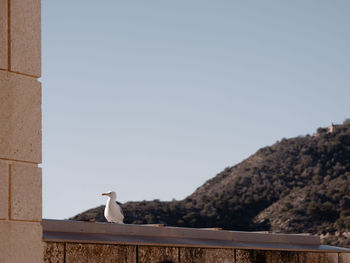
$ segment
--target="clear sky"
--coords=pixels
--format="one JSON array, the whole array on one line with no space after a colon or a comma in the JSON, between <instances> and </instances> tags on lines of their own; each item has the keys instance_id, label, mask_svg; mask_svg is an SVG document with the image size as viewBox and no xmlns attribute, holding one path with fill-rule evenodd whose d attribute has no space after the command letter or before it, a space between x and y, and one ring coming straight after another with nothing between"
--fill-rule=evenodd
<instances>
[{"instance_id":1,"label":"clear sky","mask_svg":"<svg viewBox=\"0 0 350 263\"><path fill-rule=\"evenodd\" d=\"M272 144L284 137L312 134L317 128L341 122L350 115L350 0L324 1L320 0L276 1L215 1L161 0L133 1L50 0L42 2L43 106L43 218L67 218L85 210L104 204L106 200L99 193L109 190L116 190L120 202L159 199L163 200L182 199L226 167L239 163L261 147Z\"/></svg>"}]
</instances>

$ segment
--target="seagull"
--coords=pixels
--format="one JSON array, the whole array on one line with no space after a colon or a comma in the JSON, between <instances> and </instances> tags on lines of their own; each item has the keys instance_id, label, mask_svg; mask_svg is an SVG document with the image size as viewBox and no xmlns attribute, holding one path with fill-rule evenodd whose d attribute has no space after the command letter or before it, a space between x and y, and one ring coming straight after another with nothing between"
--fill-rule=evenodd
<instances>
[{"instance_id":1,"label":"seagull","mask_svg":"<svg viewBox=\"0 0 350 263\"><path fill-rule=\"evenodd\" d=\"M116 192L112 191L109 192L103 193L102 194L103 196L107 196L109 197L106 204L104 212L104 215L108 222L118 223L119 224L123 224L123 221L124 217L123 212L121 208L116 202Z\"/></svg>"}]
</instances>

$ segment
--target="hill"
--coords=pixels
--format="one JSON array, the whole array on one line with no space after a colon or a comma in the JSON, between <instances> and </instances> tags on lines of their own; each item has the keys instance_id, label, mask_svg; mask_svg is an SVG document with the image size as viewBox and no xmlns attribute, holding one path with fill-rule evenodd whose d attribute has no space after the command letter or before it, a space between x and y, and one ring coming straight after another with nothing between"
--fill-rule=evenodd
<instances>
[{"instance_id":1,"label":"hill","mask_svg":"<svg viewBox=\"0 0 350 263\"><path fill-rule=\"evenodd\" d=\"M350 123L348 119L341 125L333 126L332 129L319 128L316 134L281 140L270 146L262 148L244 161L221 172L201 186L192 194L183 200L177 201L163 202L158 200L135 202L128 202L121 205L126 214L125 223L148 224L162 223L170 226L193 227L219 227L230 230L261 231L268 231L290 233L311 233L321 235L323 243L341 246L350 246ZM104 205L76 215L72 220L88 220L105 221L103 214Z\"/></svg>"}]
</instances>

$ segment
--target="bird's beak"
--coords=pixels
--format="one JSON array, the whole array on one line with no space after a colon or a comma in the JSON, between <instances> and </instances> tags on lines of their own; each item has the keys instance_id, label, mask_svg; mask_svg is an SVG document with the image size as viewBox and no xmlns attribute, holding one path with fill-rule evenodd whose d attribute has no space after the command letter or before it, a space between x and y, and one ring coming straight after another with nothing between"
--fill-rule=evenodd
<instances>
[{"instance_id":1,"label":"bird's beak","mask_svg":"<svg viewBox=\"0 0 350 263\"><path fill-rule=\"evenodd\" d=\"M102 193L102 196L108 196L108 193Z\"/></svg>"}]
</instances>

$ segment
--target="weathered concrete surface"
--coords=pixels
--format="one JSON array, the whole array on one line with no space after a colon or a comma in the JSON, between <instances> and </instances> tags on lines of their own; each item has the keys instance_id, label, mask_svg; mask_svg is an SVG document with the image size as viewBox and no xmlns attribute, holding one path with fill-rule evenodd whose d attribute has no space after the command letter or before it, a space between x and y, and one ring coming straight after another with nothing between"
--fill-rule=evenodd
<instances>
[{"instance_id":1,"label":"weathered concrete surface","mask_svg":"<svg viewBox=\"0 0 350 263\"><path fill-rule=\"evenodd\" d=\"M42 200L41 170L38 166L42 159L41 122L41 85L37 79L41 74L41 17L40 12L41 0L0 0L0 263L42 263L44 258L43 250L41 218Z\"/></svg>"},{"instance_id":2,"label":"weathered concrete surface","mask_svg":"<svg viewBox=\"0 0 350 263\"><path fill-rule=\"evenodd\" d=\"M119 260L114 262L123 263L133 263L137 262L136 257L136 246L131 246L117 245L116 248L118 257L116 258Z\"/></svg>"},{"instance_id":3,"label":"weathered concrete surface","mask_svg":"<svg viewBox=\"0 0 350 263\"><path fill-rule=\"evenodd\" d=\"M265 263L298 263L298 253L296 252L282 251L275 251L253 250L236 250L236 262L239 263L254 263L258 262Z\"/></svg>"},{"instance_id":4,"label":"weathered concrete surface","mask_svg":"<svg viewBox=\"0 0 350 263\"><path fill-rule=\"evenodd\" d=\"M9 191L9 165L8 163L4 161L0 161L0 219L8 219L8 215Z\"/></svg>"},{"instance_id":5,"label":"weathered concrete surface","mask_svg":"<svg viewBox=\"0 0 350 263\"><path fill-rule=\"evenodd\" d=\"M170 247L148 246L118 245L104 244L69 243L47 242L44 246L45 252L44 263L101 263L137 263L193 263L339 263L350 263L350 253L319 253L307 252L267 250L254 250L223 248L210 248ZM2 258L0 257L0 263Z\"/></svg>"},{"instance_id":6,"label":"weathered concrete surface","mask_svg":"<svg viewBox=\"0 0 350 263\"><path fill-rule=\"evenodd\" d=\"M338 254L336 253L301 253L303 252L299 253L299 263L338 263Z\"/></svg>"},{"instance_id":7,"label":"weathered concrete surface","mask_svg":"<svg viewBox=\"0 0 350 263\"><path fill-rule=\"evenodd\" d=\"M80 244L66 243L66 259L65 263L136 263L136 246L130 246L108 245L86 244Z\"/></svg>"},{"instance_id":8,"label":"weathered concrete surface","mask_svg":"<svg viewBox=\"0 0 350 263\"><path fill-rule=\"evenodd\" d=\"M350 261L350 253L339 253L339 262L337 263L349 263Z\"/></svg>"},{"instance_id":9,"label":"weathered concrete surface","mask_svg":"<svg viewBox=\"0 0 350 263\"><path fill-rule=\"evenodd\" d=\"M41 168L36 167L35 165L23 164L11 164L10 169L11 173L11 219L37 221L41 221L42 213L42 183Z\"/></svg>"},{"instance_id":10,"label":"weathered concrete surface","mask_svg":"<svg viewBox=\"0 0 350 263\"><path fill-rule=\"evenodd\" d=\"M10 31L10 70L13 71L37 77L41 77L41 0L11 0L10 11Z\"/></svg>"},{"instance_id":11,"label":"weathered concrete surface","mask_svg":"<svg viewBox=\"0 0 350 263\"><path fill-rule=\"evenodd\" d=\"M65 245L64 243L48 242L44 242L44 262L47 263L64 263L64 250Z\"/></svg>"},{"instance_id":12,"label":"weathered concrete surface","mask_svg":"<svg viewBox=\"0 0 350 263\"><path fill-rule=\"evenodd\" d=\"M8 0L0 0L0 69L7 69L8 67Z\"/></svg>"},{"instance_id":13,"label":"weathered concrete surface","mask_svg":"<svg viewBox=\"0 0 350 263\"><path fill-rule=\"evenodd\" d=\"M139 246L138 251L138 263L149 263L166 262L179 263L179 248L171 247L159 247L143 246Z\"/></svg>"},{"instance_id":14,"label":"weathered concrete surface","mask_svg":"<svg viewBox=\"0 0 350 263\"><path fill-rule=\"evenodd\" d=\"M191 262L192 263L197 263L204 262L205 257L204 253L204 249L200 248L180 248L180 262L184 262L187 263Z\"/></svg>"},{"instance_id":15,"label":"weathered concrete surface","mask_svg":"<svg viewBox=\"0 0 350 263\"><path fill-rule=\"evenodd\" d=\"M204 252L205 262L212 262L225 263L229 263L234 262L234 249L204 249Z\"/></svg>"},{"instance_id":16,"label":"weathered concrete surface","mask_svg":"<svg viewBox=\"0 0 350 263\"><path fill-rule=\"evenodd\" d=\"M0 146L0 159L5 159L30 162L35 163L41 163L42 154L41 131L41 85L36 79L21 75L4 71L0 71Z\"/></svg>"},{"instance_id":17,"label":"weathered concrete surface","mask_svg":"<svg viewBox=\"0 0 350 263\"><path fill-rule=\"evenodd\" d=\"M42 233L42 229L40 223L24 222L4 221L0 221L0 263L37 263L42 262L43 258Z\"/></svg>"},{"instance_id":18,"label":"weathered concrete surface","mask_svg":"<svg viewBox=\"0 0 350 263\"><path fill-rule=\"evenodd\" d=\"M180 262L183 263L199 263L203 262L210 263L234 263L234 249L220 249L192 248L180 248Z\"/></svg>"},{"instance_id":19,"label":"weathered concrete surface","mask_svg":"<svg viewBox=\"0 0 350 263\"><path fill-rule=\"evenodd\" d=\"M298 254L297 252L287 251L266 251L266 258L267 262L276 263L298 263Z\"/></svg>"},{"instance_id":20,"label":"weathered concrete surface","mask_svg":"<svg viewBox=\"0 0 350 263\"><path fill-rule=\"evenodd\" d=\"M236 262L239 263L253 263L258 262L265 263L266 261L266 252L261 250L236 250Z\"/></svg>"}]
</instances>

